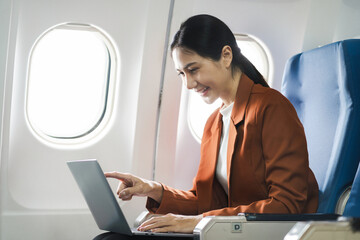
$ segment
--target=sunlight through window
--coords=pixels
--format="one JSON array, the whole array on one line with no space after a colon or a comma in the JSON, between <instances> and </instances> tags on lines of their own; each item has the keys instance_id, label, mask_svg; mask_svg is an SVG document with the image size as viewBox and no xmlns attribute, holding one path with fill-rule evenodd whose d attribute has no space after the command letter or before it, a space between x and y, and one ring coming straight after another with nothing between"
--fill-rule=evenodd
<instances>
[{"instance_id":1,"label":"sunlight through window","mask_svg":"<svg viewBox=\"0 0 360 240\"><path fill-rule=\"evenodd\" d=\"M62 139L77 138L84 136L96 128L102 120L107 107L107 100L109 87L111 59L108 47L101 33L92 27L90 31L82 29L61 27L50 30L39 39L33 48L30 59L29 68L27 99L27 111L29 122L36 131L49 137Z\"/></svg>"}]
</instances>

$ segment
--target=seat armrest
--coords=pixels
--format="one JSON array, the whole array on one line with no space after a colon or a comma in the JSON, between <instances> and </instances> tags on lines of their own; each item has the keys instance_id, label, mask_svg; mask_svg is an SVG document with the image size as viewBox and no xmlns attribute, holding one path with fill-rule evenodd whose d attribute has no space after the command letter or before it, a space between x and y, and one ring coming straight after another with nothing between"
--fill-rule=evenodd
<instances>
[{"instance_id":1,"label":"seat armrest","mask_svg":"<svg viewBox=\"0 0 360 240\"><path fill-rule=\"evenodd\" d=\"M261 213L263 214L257 213L240 213L239 216L245 216L246 220L249 221L322 221L337 220L340 215L336 214L321 213L299 214L267 214Z\"/></svg>"},{"instance_id":2,"label":"seat armrest","mask_svg":"<svg viewBox=\"0 0 360 240\"><path fill-rule=\"evenodd\" d=\"M283 239L293 226L298 222L319 222L323 221L332 222L336 222L339 216L336 214L323 214L319 213L311 214L259 214L243 213L236 216L208 216L203 218L194 229L194 233L197 239L202 240L235 239L244 239L261 240L265 239L270 240L276 240Z\"/></svg>"},{"instance_id":3,"label":"seat armrest","mask_svg":"<svg viewBox=\"0 0 360 240\"><path fill-rule=\"evenodd\" d=\"M234 239L241 239L264 240L262 239L271 240L276 240L283 239L290 229L295 225L296 221L248 221L244 215L240 215L238 216L208 216L203 218L197 225L194 230L195 239L202 240Z\"/></svg>"}]
</instances>

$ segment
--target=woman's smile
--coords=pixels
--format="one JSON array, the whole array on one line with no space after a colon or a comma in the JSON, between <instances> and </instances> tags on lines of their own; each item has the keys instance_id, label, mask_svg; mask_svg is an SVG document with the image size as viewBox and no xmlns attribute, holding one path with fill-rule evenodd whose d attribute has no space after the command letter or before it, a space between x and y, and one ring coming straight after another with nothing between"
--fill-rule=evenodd
<instances>
[{"instance_id":1,"label":"woman's smile","mask_svg":"<svg viewBox=\"0 0 360 240\"><path fill-rule=\"evenodd\" d=\"M206 96L206 95L210 89L209 87L203 87L205 88L195 89L195 93L196 91L199 95L200 93L200 96Z\"/></svg>"}]
</instances>

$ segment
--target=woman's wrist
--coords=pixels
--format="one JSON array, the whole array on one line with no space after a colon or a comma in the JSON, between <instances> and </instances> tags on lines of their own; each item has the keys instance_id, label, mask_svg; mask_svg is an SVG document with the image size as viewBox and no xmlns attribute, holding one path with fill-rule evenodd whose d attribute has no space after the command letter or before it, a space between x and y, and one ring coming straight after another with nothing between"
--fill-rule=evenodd
<instances>
[{"instance_id":1,"label":"woman's wrist","mask_svg":"<svg viewBox=\"0 0 360 240\"><path fill-rule=\"evenodd\" d=\"M159 182L151 181L149 184L151 189L148 195L148 197L152 198L154 200L160 204L162 199L163 193L163 186Z\"/></svg>"}]
</instances>

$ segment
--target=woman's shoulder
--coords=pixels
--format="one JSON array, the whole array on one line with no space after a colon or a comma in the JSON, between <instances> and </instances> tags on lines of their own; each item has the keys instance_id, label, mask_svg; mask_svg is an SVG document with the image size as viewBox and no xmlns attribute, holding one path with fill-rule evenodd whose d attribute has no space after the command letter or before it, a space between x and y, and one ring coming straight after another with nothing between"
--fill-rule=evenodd
<instances>
[{"instance_id":1,"label":"woman's shoulder","mask_svg":"<svg viewBox=\"0 0 360 240\"><path fill-rule=\"evenodd\" d=\"M258 104L265 107L271 105L281 105L285 106L292 107L291 103L282 93L275 89L268 87L264 87L258 84L255 84L253 88L252 92L250 96L250 102L252 102L256 104Z\"/></svg>"}]
</instances>

